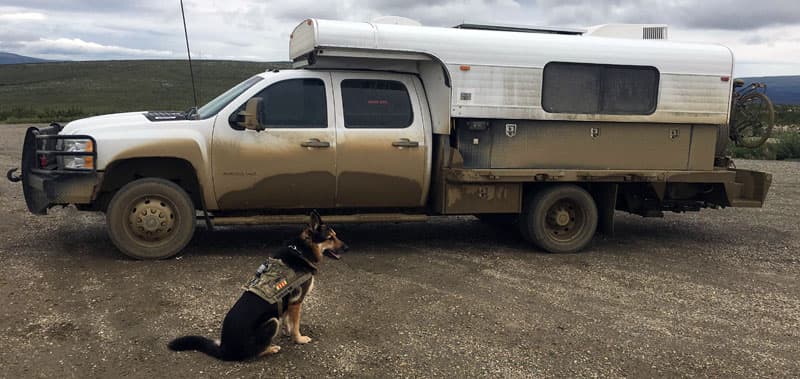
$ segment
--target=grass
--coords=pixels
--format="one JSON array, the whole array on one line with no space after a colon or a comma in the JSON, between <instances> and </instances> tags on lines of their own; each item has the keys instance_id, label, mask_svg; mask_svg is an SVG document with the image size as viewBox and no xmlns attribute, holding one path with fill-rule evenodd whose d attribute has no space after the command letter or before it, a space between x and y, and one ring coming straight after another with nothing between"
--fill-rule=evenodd
<instances>
[{"instance_id":1,"label":"grass","mask_svg":"<svg viewBox=\"0 0 800 379\"><path fill-rule=\"evenodd\" d=\"M776 134L770 139L776 141L773 143L767 143L757 148L752 149L750 148L737 147L730 143L728 150L729 154L734 158L751 159L783 160L790 159L800 159L800 131L794 130Z\"/></svg>"},{"instance_id":2,"label":"grass","mask_svg":"<svg viewBox=\"0 0 800 379\"><path fill-rule=\"evenodd\" d=\"M67 121L93 115L130 111L151 110L184 110L194 105L187 61L139 60L128 61L61 62L51 63L0 65L0 123ZM198 101L201 105L241 81L255 74L271 68L288 68L288 63L272 63L225 61L194 61L194 69L198 93Z\"/></svg>"},{"instance_id":3,"label":"grass","mask_svg":"<svg viewBox=\"0 0 800 379\"><path fill-rule=\"evenodd\" d=\"M775 105L776 119L776 125L800 125L800 105Z\"/></svg>"}]
</instances>

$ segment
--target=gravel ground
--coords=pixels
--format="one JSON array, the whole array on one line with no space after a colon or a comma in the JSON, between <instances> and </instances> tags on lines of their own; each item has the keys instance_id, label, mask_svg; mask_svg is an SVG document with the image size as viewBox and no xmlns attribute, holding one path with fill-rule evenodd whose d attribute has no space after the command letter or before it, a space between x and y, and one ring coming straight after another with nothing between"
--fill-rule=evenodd
<instances>
[{"instance_id":1,"label":"gravel ground","mask_svg":"<svg viewBox=\"0 0 800 379\"><path fill-rule=\"evenodd\" d=\"M199 353L173 353L164 346L172 337L192 332L217 337L222 318L266 253L297 232L297 227L230 227L211 233L201 228L182 256L166 261L142 262L125 259L111 244L105 232L103 216L66 209L53 210L48 216L32 216L26 211L20 185L0 180L0 203L4 205L0 226L0 343L0 377L249 377L443 377L642 376L800 377L800 280L800 162L739 161L737 166L773 172L774 180L765 209L724 209L650 219L618 213L616 237L596 239L583 254L551 255L533 251L510 231L488 227L470 217L436 218L424 224L338 226L337 232L352 248L341 261L326 261L303 311L303 332L314 339L309 345L294 345L284 336L277 341L284 348L278 355L248 363L222 363ZM0 169L18 166L24 127L0 125Z\"/></svg>"}]
</instances>

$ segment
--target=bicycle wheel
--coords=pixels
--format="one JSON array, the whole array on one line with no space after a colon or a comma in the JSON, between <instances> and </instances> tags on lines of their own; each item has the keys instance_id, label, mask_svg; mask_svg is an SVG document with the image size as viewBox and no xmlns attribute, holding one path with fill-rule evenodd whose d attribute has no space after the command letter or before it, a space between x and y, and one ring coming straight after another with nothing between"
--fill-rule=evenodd
<instances>
[{"instance_id":1,"label":"bicycle wheel","mask_svg":"<svg viewBox=\"0 0 800 379\"><path fill-rule=\"evenodd\" d=\"M770 136L774 125L774 108L768 97L762 93L758 92L753 92L743 96L736 101L735 111L731 133L732 138L737 146L751 148L755 148L764 144Z\"/></svg>"}]
</instances>

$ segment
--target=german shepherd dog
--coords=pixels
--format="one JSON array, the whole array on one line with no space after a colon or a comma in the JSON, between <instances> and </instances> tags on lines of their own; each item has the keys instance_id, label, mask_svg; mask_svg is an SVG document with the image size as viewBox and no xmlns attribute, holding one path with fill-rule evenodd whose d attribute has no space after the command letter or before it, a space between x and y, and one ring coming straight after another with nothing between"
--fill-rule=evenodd
<instances>
[{"instance_id":1,"label":"german shepherd dog","mask_svg":"<svg viewBox=\"0 0 800 379\"><path fill-rule=\"evenodd\" d=\"M301 284L299 288L282 299L283 304L271 304L257 295L249 291L245 291L223 319L220 341L216 341L200 336L185 336L174 339L167 345L172 351L197 350L224 361L241 361L276 353L280 350L280 346L271 344L283 321L284 330L298 344L307 344L312 338L300 334L300 321L302 301L313 288L313 275L310 279ZM338 239L334 230L323 223L319 215L315 210L310 216L310 221L297 238L288 242L286 246L268 256L280 260L297 273L315 273L317 264L321 262L324 254L339 260L339 254L347 250L347 245Z\"/></svg>"}]
</instances>

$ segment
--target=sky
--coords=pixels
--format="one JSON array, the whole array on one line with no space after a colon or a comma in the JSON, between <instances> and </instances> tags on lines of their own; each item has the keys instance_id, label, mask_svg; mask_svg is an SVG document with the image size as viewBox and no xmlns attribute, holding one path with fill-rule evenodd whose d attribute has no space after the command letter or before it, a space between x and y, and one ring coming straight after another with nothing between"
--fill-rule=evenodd
<instances>
[{"instance_id":1,"label":"sky","mask_svg":"<svg viewBox=\"0 0 800 379\"><path fill-rule=\"evenodd\" d=\"M394 15L415 19L424 25L449 27L464 22L542 26L585 27L608 23L656 23L669 25L669 39L676 41L720 43L731 48L736 58L735 76L800 75L800 0L663 0L659 1L631 0L344 0L337 1L305 0L184 0L192 58L273 61L287 61L289 34L298 23L307 18L319 18L358 21L369 21L379 16ZM83 60L134 59L184 59L186 55L179 0L0 0L0 51L50 59Z\"/></svg>"}]
</instances>

